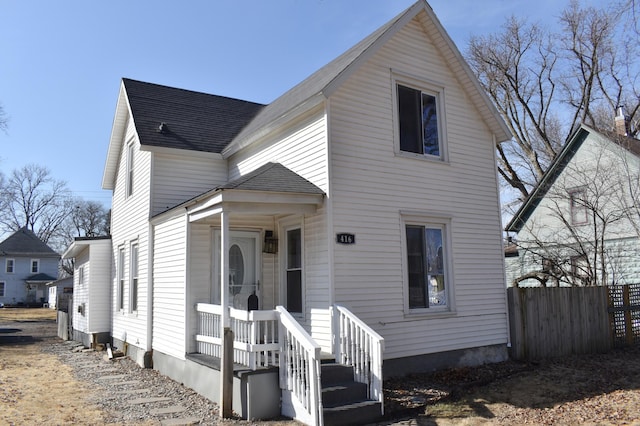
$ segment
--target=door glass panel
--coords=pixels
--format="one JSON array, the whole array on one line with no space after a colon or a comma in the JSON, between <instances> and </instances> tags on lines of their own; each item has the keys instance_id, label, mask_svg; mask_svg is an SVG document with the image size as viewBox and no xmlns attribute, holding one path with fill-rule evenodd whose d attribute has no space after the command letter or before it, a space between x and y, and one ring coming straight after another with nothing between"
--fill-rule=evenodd
<instances>
[{"instance_id":1,"label":"door glass panel","mask_svg":"<svg viewBox=\"0 0 640 426\"><path fill-rule=\"evenodd\" d=\"M234 243L229 250L229 279L230 293L234 295L238 294L240 291L244 282L245 268L242 251L238 245Z\"/></svg>"}]
</instances>

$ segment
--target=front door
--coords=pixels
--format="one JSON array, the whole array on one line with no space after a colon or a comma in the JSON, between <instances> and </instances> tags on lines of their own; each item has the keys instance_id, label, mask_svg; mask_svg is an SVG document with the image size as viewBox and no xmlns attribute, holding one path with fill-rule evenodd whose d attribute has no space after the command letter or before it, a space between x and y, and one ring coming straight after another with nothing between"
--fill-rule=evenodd
<instances>
[{"instance_id":1,"label":"front door","mask_svg":"<svg viewBox=\"0 0 640 426\"><path fill-rule=\"evenodd\" d=\"M260 302L259 285L259 257L259 232L231 231L229 241L229 305L235 308L246 310L249 306L249 297L255 294ZM215 231L214 236L214 281L212 303L220 304L220 231Z\"/></svg>"}]
</instances>

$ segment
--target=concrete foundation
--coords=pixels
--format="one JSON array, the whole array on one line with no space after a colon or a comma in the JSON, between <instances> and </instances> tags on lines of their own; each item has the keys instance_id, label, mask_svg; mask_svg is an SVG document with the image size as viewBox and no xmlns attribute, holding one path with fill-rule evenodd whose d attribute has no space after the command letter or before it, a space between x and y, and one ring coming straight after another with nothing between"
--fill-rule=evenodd
<instances>
[{"instance_id":1,"label":"concrete foundation","mask_svg":"<svg viewBox=\"0 0 640 426\"><path fill-rule=\"evenodd\" d=\"M73 329L73 336L72 340L82 343L87 348L93 347L93 344L102 343L110 343L110 333L108 332L87 333L80 331L76 329Z\"/></svg>"},{"instance_id":2,"label":"concrete foundation","mask_svg":"<svg viewBox=\"0 0 640 426\"><path fill-rule=\"evenodd\" d=\"M130 343L120 340L116 338L112 338L112 348L120 350L127 356L135 362L142 367L150 367L146 361L145 363L145 355L147 351Z\"/></svg>"},{"instance_id":3,"label":"concrete foundation","mask_svg":"<svg viewBox=\"0 0 640 426\"><path fill-rule=\"evenodd\" d=\"M502 344L500 345L495 345L444 352L392 359L384 360L383 367L383 378L399 377L414 373L424 373L449 368L483 365L484 364L501 362L508 359L508 351L506 345Z\"/></svg>"},{"instance_id":4,"label":"concrete foundation","mask_svg":"<svg viewBox=\"0 0 640 426\"><path fill-rule=\"evenodd\" d=\"M261 369L254 371L237 366L234 370L233 387L233 401L232 410L246 420L265 420L280 416L280 393L278 368ZM181 360L169 355L154 350L153 355L153 365L160 373L180 382L207 398L219 404L220 400L220 368L218 359L198 354L187 355L186 360Z\"/></svg>"}]
</instances>

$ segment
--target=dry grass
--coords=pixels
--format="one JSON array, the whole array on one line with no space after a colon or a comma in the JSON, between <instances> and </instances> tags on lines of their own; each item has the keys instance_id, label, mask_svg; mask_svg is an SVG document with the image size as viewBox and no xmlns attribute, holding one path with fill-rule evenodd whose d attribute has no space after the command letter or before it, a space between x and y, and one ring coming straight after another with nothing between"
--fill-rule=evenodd
<instances>
[{"instance_id":1,"label":"dry grass","mask_svg":"<svg viewBox=\"0 0 640 426\"><path fill-rule=\"evenodd\" d=\"M55 309L41 308L2 308L0 311L0 321L35 321L56 320L57 311Z\"/></svg>"}]
</instances>

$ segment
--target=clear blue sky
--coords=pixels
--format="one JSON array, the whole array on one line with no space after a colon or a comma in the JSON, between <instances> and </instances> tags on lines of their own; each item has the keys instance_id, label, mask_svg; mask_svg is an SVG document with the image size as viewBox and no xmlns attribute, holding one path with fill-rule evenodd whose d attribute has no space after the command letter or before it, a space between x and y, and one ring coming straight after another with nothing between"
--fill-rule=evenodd
<instances>
[{"instance_id":1,"label":"clear blue sky","mask_svg":"<svg viewBox=\"0 0 640 426\"><path fill-rule=\"evenodd\" d=\"M75 1L65 0L0 0L0 101L10 119L8 134L0 133L0 169L5 175L29 163L46 165L54 178L65 181L76 196L110 205L110 192L101 189L102 176L121 76L161 84L264 103L269 102L356 43L412 4L414 0L195 0L188 1L142 0ZM431 0L430 5L462 52L465 48L469 37L493 31L512 14L552 24L568 0Z\"/></svg>"}]
</instances>

